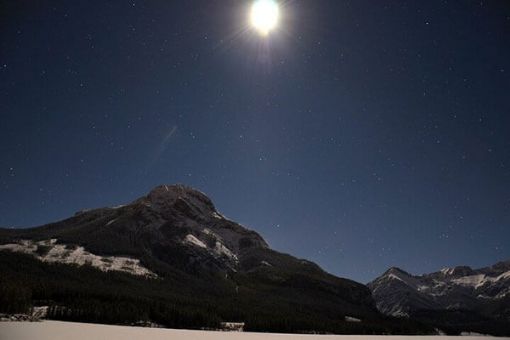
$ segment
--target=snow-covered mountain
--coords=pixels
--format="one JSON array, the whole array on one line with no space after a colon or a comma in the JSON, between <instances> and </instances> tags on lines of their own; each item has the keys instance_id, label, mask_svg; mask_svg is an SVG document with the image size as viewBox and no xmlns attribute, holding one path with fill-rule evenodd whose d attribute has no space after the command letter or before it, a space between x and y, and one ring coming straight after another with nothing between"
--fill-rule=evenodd
<instances>
[{"instance_id":1,"label":"snow-covered mountain","mask_svg":"<svg viewBox=\"0 0 510 340\"><path fill-rule=\"evenodd\" d=\"M192 328L213 327L223 321L245 321L248 330L283 332L305 332L429 334L438 328L451 334L467 331L499 335L509 335L510 296L509 292L510 262L503 262L491 267L474 270L467 267L448 268L436 273L416 277L397 268L392 268L368 286L329 274L314 263L272 250L258 233L230 220L220 213L209 198L199 191L182 185L160 185L147 194L125 205L80 211L68 219L29 229L0 229L0 312L19 312L41 303L51 305L51 315L58 319L93 322L132 323L141 320L176 327ZM475 312L461 315L461 320L452 326L443 324L444 315L418 314L424 311L459 311ZM378 312L376 304L381 312L394 316L410 316L409 320L389 318Z\"/></svg>"},{"instance_id":2,"label":"snow-covered mountain","mask_svg":"<svg viewBox=\"0 0 510 340\"><path fill-rule=\"evenodd\" d=\"M163 185L155 188L146 195L129 204L113 207L79 211L71 218L44 226L28 229L0 230L0 250L9 250L33 255L42 261L51 262L73 263L79 265L88 264L100 269L118 270L115 266L107 266L109 260L124 259L119 261L138 263L145 257L150 256L157 263L155 269L164 270L158 267L178 266L185 270L234 271L239 270L241 252L250 248L269 249L268 245L259 234L227 219L216 210L211 200L202 192L180 185ZM151 273L147 270L126 271L133 273ZM179 256L168 258L168 253L179 252ZM8 244L7 240L15 241Z\"/></svg>"},{"instance_id":3,"label":"snow-covered mountain","mask_svg":"<svg viewBox=\"0 0 510 340\"><path fill-rule=\"evenodd\" d=\"M412 275L399 268L391 268L382 275L368 284L379 310L385 314L395 316L413 316L424 311L456 311L471 312L484 317L501 319L510 321L510 261L505 261L486 268L475 269L465 266L450 268L445 268L437 272L418 276Z\"/></svg>"},{"instance_id":4,"label":"snow-covered mountain","mask_svg":"<svg viewBox=\"0 0 510 340\"><path fill-rule=\"evenodd\" d=\"M294 331L311 330L338 331L345 329L376 327L384 321L376 308L369 289L365 285L329 274L314 263L272 250L259 234L223 216L206 195L194 189L180 185L160 185L146 195L126 205L81 211L68 219L42 226L28 229L0 229L0 290L15 291L10 296L34 296L39 300L48 300L69 313L77 320L100 321L105 318L118 322L126 322L125 310L118 310L116 300L132 304L129 310L133 318L143 317L176 327L203 327L220 320L244 320L254 330ZM12 306L26 306L29 301L6 301ZM83 305L90 309L89 317L84 318ZM363 321L356 323L346 321L346 316ZM83 277L87 277L87 288L82 287ZM45 287L43 291L36 287Z\"/></svg>"}]
</instances>

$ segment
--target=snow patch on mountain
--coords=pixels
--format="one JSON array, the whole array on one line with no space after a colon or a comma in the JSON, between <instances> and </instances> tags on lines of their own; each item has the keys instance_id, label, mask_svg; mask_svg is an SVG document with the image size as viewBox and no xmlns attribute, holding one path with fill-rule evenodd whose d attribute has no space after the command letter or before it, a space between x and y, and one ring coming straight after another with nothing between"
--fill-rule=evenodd
<instances>
[{"instance_id":1,"label":"snow patch on mountain","mask_svg":"<svg viewBox=\"0 0 510 340\"><path fill-rule=\"evenodd\" d=\"M105 226L108 226L115 222L117 219L118 218L115 218L113 219L108 222L107 222Z\"/></svg>"},{"instance_id":2,"label":"snow patch on mountain","mask_svg":"<svg viewBox=\"0 0 510 340\"><path fill-rule=\"evenodd\" d=\"M201 248L207 248L206 244L204 243L193 235L189 234L185 237L185 241L189 244L191 244L197 246Z\"/></svg>"},{"instance_id":3,"label":"snow patch on mountain","mask_svg":"<svg viewBox=\"0 0 510 340\"><path fill-rule=\"evenodd\" d=\"M444 268L439 271L444 275L452 275L455 269L456 268L450 268L446 267L448 268Z\"/></svg>"},{"instance_id":4,"label":"snow patch on mountain","mask_svg":"<svg viewBox=\"0 0 510 340\"><path fill-rule=\"evenodd\" d=\"M225 217L216 211L214 211L213 213L212 211L212 216L217 219L225 219Z\"/></svg>"},{"instance_id":5,"label":"snow patch on mountain","mask_svg":"<svg viewBox=\"0 0 510 340\"><path fill-rule=\"evenodd\" d=\"M58 244L56 239L39 241L27 240L21 240L15 243L0 245L0 250L23 253L31 255L41 261L51 263L55 263L72 264L81 266L85 265L89 265L103 271L119 271L139 276L156 277L157 275L140 264L140 260L127 257L113 256L102 256L96 255L87 251L82 246L72 246L64 244Z\"/></svg>"},{"instance_id":6,"label":"snow patch on mountain","mask_svg":"<svg viewBox=\"0 0 510 340\"><path fill-rule=\"evenodd\" d=\"M486 278L484 274L477 274L479 275L474 275L462 277L457 279L453 279L452 282L458 285L477 288L485 282L486 282Z\"/></svg>"},{"instance_id":7,"label":"snow patch on mountain","mask_svg":"<svg viewBox=\"0 0 510 340\"><path fill-rule=\"evenodd\" d=\"M476 289L485 285L493 283L510 278L510 271L501 274L495 277L488 276L484 274L480 274L462 277L457 279L453 279L452 282L462 286L471 287Z\"/></svg>"},{"instance_id":8,"label":"snow patch on mountain","mask_svg":"<svg viewBox=\"0 0 510 340\"><path fill-rule=\"evenodd\" d=\"M205 242L201 240L195 235L189 234L184 238L184 243L186 243L200 248L205 249L210 253L216 257L225 257L234 263L238 263L238 258L236 254L224 244L222 239L216 234L210 230L204 227L203 233L208 236L213 238L214 242L214 246L208 246Z\"/></svg>"},{"instance_id":9,"label":"snow patch on mountain","mask_svg":"<svg viewBox=\"0 0 510 340\"><path fill-rule=\"evenodd\" d=\"M236 255L228 248L222 243L218 241L216 241L214 250L217 254L221 256L225 256L235 261L236 263L238 260L237 255Z\"/></svg>"}]
</instances>

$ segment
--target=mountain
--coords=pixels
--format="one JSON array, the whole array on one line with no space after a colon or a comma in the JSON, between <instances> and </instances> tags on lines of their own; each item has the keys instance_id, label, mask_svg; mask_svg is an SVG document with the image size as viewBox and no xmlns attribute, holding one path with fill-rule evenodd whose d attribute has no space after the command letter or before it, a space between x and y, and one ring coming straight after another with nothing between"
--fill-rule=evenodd
<instances>
[{"instance_id":1,"label":"mountain","mask_svg":"<svg viewBox=\"0 0 510 340\"><path fill-rule=\"evenodd\" d=\"M379 310L386 315L413 318L451 330L469 327L485 333L494 333L494 329L505 329L507 335L510 329L510 261L505 261L486 268L475 269L465 266L460 266L452 268L445 268L437 272L418 276L412 275L399 268L390 268L384 274L368 284Z\"/></svg>"},{"instance_id":2,"label":"mountain","mask_svg":"<svg viewBox=\"0 0 510 340\"><path fill-rule=\"evenodd\" d=\"M366 286L350 280L336 277L324 271L314 263L272 250L259 234L228 219L218 212L209 198L201 192L182 185L163 185L155 188L146 195L127 205L81 211L65 220L29 229L0 229L0 305L4 312L19 312L38 305L49 305L49 317L58 319L110 323L154 322L168 327L187 328L216 327L222 321L244 321L247 329L259 331L362 333L386 332L407 333L428 331L420 325L396 323L378 312L370 291ZM363 320L355 323L348 320Z\"/></svg>"}]
</instances>

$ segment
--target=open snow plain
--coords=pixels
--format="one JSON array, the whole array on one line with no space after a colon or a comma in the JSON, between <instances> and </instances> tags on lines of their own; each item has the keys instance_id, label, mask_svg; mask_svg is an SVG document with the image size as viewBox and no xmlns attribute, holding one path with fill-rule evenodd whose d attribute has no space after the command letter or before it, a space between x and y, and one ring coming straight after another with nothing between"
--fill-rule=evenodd
<instances>
[{"instance_id":1,"label":"open snow plain","mask_svg":"<svg viewBox=\"0 0 510 340\"><path fill-rule=\"evenodd\" d=\"M289 340L293 339L304 340L404 340L408 339L419 340L450 340L448 336L362 336L340 335L307 335L285 334L255 333L215 332L149 328L105 325L51 321L41 322L0 322L0 340L126 340L220 340ZM461 337L462 340L486 339L486 337L478 336Z\"/></svg>"}]
</instances>

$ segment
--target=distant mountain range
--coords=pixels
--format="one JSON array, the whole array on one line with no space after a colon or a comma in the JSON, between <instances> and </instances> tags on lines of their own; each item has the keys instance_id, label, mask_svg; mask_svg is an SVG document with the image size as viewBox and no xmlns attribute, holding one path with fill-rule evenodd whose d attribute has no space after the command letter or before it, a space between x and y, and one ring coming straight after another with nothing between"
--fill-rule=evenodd
<instances>
[{"instance_id":1,"label":"distant mountain range","mask_svg":"<svg viewBox=\"0 0 510 340\"><path fill-rule=\"evenodd\" d=\"M53 319L120 324L155 324L176 328L216 328L224 321L245 322L247 330L260 331L307 333L392 334L429 334L437 332L436 327L453 335L465 330L496 334L510 334L510 327L505 326L509 316L509 262L475 271L463 266L423 276L413 276L394 267L367 286L329 274L314 263L272 250L260 235L223 216L205 194L183 185L163 185L155 188L146 195L127 205L82 211L63 221L28 229L0 229L0 313L28 313L32 307L48 306L48 317ZM451 317L452 323L441 322L445 312Z\"/></svg>"},{"instance_id":2,"label":"distant mountain range","mask_svg":"<svg viewBox=\"0 0 510 340\"><path fill-rule=\"evenodd\" d=\"M443 328L454 327L477 327L479 331L491 333L494 328L503 328L510 323L510 261L505 261L486 268L475 269L465 266L450 268L445 268L437 272L418 276L412 275L399 268L391 268L382 275L368 284L378 308L382 313L398 317L412 318L426 322L433 323Z\"/></svg>"}]
</instances>

